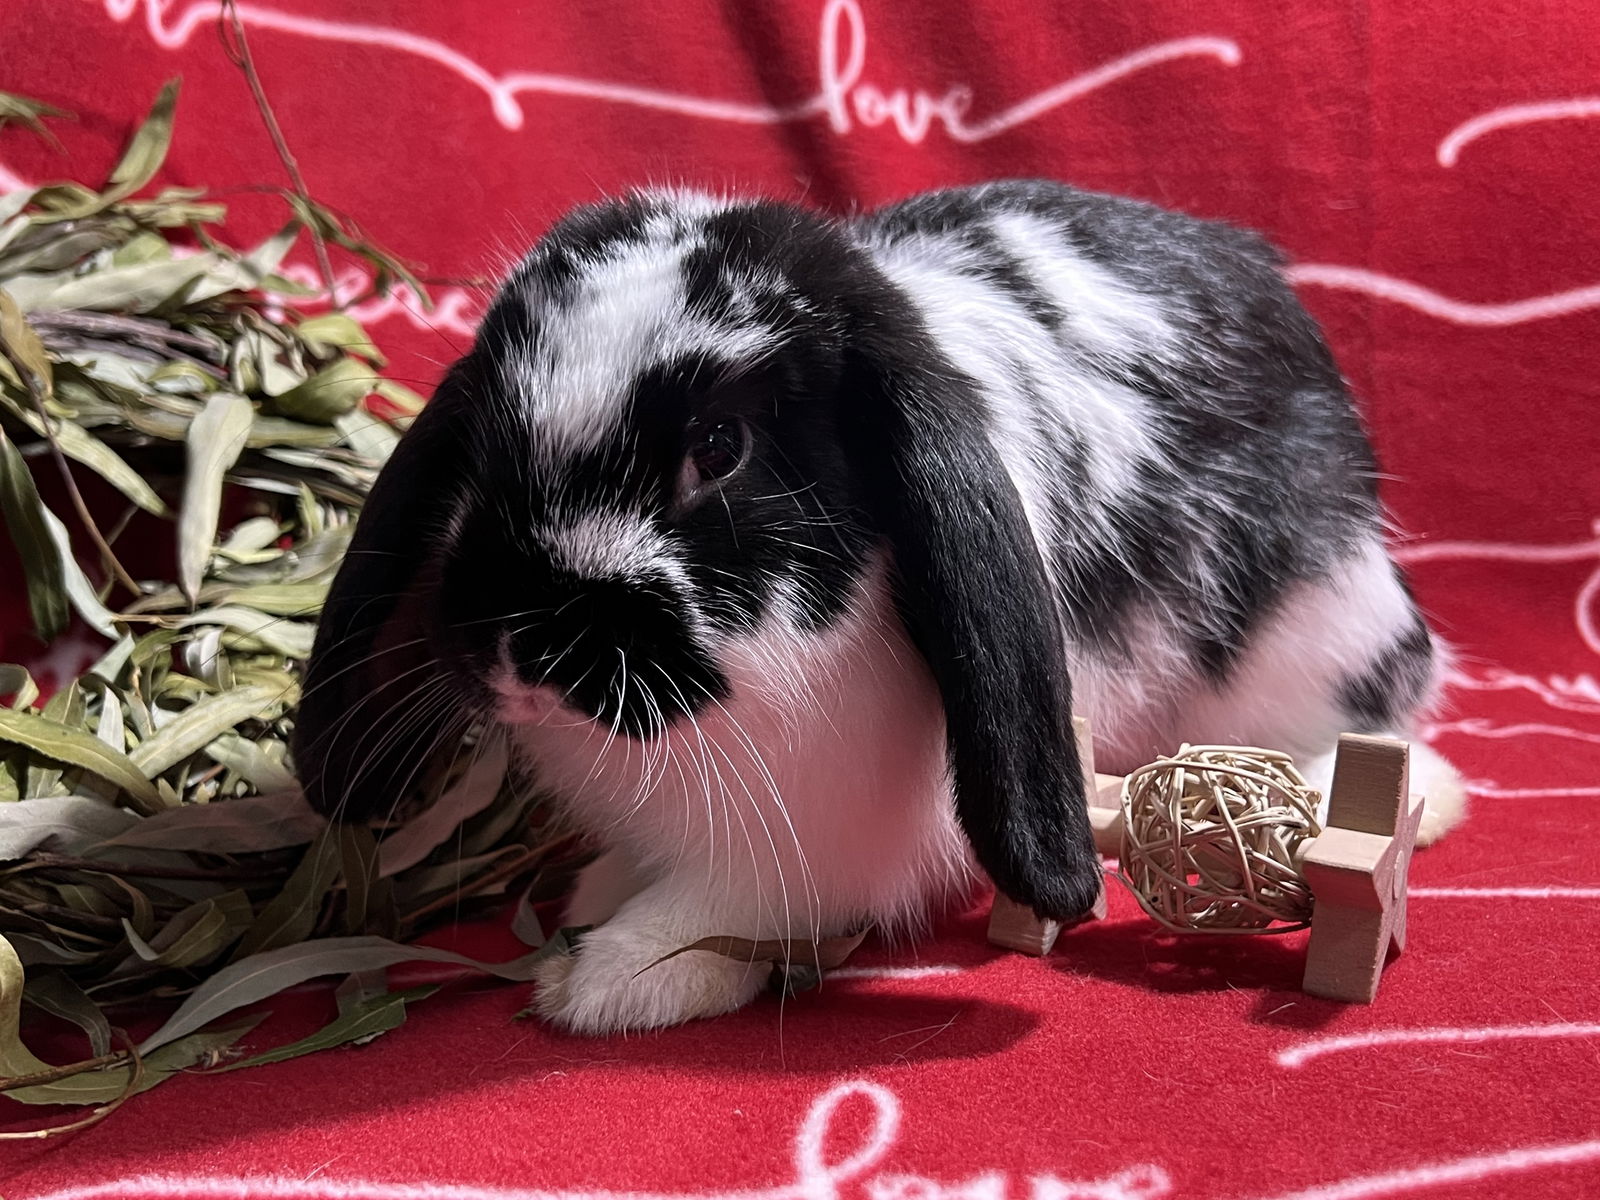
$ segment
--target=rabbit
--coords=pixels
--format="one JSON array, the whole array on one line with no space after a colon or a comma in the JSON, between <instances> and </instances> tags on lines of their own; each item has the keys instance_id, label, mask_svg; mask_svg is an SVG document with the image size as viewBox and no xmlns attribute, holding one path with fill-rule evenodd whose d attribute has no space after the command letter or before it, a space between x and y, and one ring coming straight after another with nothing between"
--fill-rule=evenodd
<instances>
[{"instance_id":1,"label":"rabbit","mask_svg":"<svg viewBox=\"0 0 1600 1200\"><path fill-rule=\"evenodd\" d=\"M699 951L664 957L708 934L803 940L874 927L904 937L988 880L1045 917L1069 919L1090 909L1102 886L1070 718L1088 715L1101 768L1124 773L1189 741L1282 748L1325 790L1341 730L1408 736L1436 693L1443 657L1385 546L1374 456L1320 331L1286 286L1278 254L1253 233L1053 182L1010 181L929 193L846 219L792 205L663 188L579 208L556 224L504 281L467 355L455 363L378 478L328 598L309 666L293 751L309 799L324 812L364 817L389 811L433 748L478 720L502 727L517 763L600 848L573 890L566 921L592 927L574 952L542 963L534 1004L555 1026L585 1035L648 1029L739 1009L766 985L771 967ZM1462 819L1465 788L1450 764L1419 746L1412 779L1427 798L1424 841Z\"/></svg>"}]
</instances>

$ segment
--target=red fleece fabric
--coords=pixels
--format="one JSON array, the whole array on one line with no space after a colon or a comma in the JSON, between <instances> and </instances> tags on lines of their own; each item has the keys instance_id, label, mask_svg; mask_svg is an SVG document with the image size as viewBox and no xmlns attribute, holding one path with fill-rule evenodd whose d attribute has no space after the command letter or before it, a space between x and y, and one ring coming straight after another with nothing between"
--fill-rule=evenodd
<instances>
[{"instance_id":1,"label":"red fleece fabric","mask_svg":"<svg viewBox=\"0 0 1600 1200\"><path fill-rule=\"evenodd\" d=\"M1392 477L1386 489L1420 600L1458 651L1445 711L1426 734L1476 782L1470 822L1414 864L1410 952L1391 966L1376 1005L1343 1007L1298 992L1304 937L1182 941L1163 935L1115 890L1109 919L1070 934L1044 962L990 950L975 912L912 949L869 946L821 991L651 1036L581 1041L513 1020L525 989L461 982L416 1007L407 1026L373 1043L244 1073L174 1079L88 1132L44 1143L0 1142L7 1200L100 1196L440 1200L661 1196L788 1200L1106 1200L1600 1195L1600 839L1600 476L1595 343L1600 311L1600 9L1578 0L1404 0L1181 3L786 0L740 6L673 0L647 5L254 0L240 5L263 78L314 193L440 278L490 274L571 204L649 180L761 191L846 211L942 184L1043 175L1261 228L1287 250L1300 293L1326 328ZM0 134L0 184L101 173L164 78L185 76L169 182L205 185L233 203L239 236L265 234L281 215L244 187L283 176L215 30L215 4L185 0L11 0L0 13L5 87L79 112L60 132L68 159L13 129ZM445 283L429 316L383 305L366 312L401 376L426 387L469 338L482 293ZM311 1029L333 1011L327 989L283 997L249 1044L271 1045ZM10 546L0 546L0 658L34 657ZM517 945L490 922L445 936L469 953L510 957ZM8 1105L0 1118L16 1126L41 1114Z\"/></svg>"}]
</instances>

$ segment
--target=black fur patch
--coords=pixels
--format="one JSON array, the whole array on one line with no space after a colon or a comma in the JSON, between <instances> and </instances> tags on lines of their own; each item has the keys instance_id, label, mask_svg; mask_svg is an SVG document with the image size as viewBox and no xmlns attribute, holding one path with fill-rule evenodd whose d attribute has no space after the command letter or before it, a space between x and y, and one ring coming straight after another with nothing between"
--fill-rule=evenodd
<instances>
[{"instance_id":1,"label":"black fur patch","mask_svg":"<svg viewBox=\"0 0 1600 1200\"><path fill-rule=\"evenodd\" d=\"M662 211L660 203L635 195L620 200L581 207L570 213L549 230L523 269L527 277L535 277L551 296L559 298L566 296L587 265L608 257L624 247L644 243L648 218ZM513 289L519 282L515 277L511 282Z\"/></svg>"},{"instance_id":2,"label":"black fur patch","mask_svg":"<svg viewBox=\"0 0 1600 1200\"><path fill-rule=\"evenodd\" d=\"M461 703L449 700L457 682L441 666L426 643L433 619L428 592L443 522L468 474L464 414L476 400L471 359L453 366L430 403L403 438L373 488L322 611L313 652L306 669L291 745L296 771L309 802L320 811L358 821L388 812L418 777L428 753L464 721Z\"/></svg>"},{"instance_id":3,"label":"black fur patch","mask_svg":"<svg viewBox=\"0 0 1600 1200\"><path fill-rule=\"evenodd\" d=\"M997 259L997 287L1058 335L1079 369L1131 390L1146 401L1165 443L1181 449L1178 470L1145 462L1131 491L1112 508L1090 491L1081 447L1057 445L1064 472L1050 499L1060 537L1051 554L1069 637L1113 655L1124 648L1128 613L1139 606L1171 618L1192 647L1198 669L1215 683L1226 682L1251 634L1295 582L1322 576L1376 527L1375 463L1320 334L1281 278L1277 254L1255 235L1122 198L1087 193L1047 181L1021 180L919 196L866 217L863 227L880 236L938 235ZM1071 311L1045 316L1027 289L1012 282L989 222L1001 213L1026 214L1058 233L1065 247L1156 299L1177 333L1172 354L1109 357L1101 347L1074 343ZM1197 532L1204 532L1211 553L1194 553ZM1099 520L1084 520L1085 506L1094 506Z\"/></svg>"},{"instance_id":4,"label":"black fur patch","mask_svg":"<svg viewBox=\"0 0 1600 1200\"><path fill-rule=\"evenodd\" d=\"M1362 674L1346 680L1340 689L1341 706L1351 720L1351 732L1392 732L1413 713L1422 700L1432 673L1434 652L1431 635L1419 616L1395 642L1378 656Z\"/></svg>"}]
</instances>

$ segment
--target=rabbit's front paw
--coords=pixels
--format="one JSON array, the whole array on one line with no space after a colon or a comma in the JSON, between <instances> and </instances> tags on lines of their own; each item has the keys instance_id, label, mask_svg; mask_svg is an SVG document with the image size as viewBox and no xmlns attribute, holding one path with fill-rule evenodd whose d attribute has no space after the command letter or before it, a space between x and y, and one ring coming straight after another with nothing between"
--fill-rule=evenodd
<instances>
[{"instance_id":1,"label":"rabbit's front paw","mask_svg":"<svg viewBox=\"0 0 1600 1200\"><path fill-rule=\"evenodd\" d=\"M536 974L535 1011L553 1024L570 1032L595 1035L658 1028L733 1011L749 1002L764 986L771 972L771 964L739 962L709 951L693 951L659 961L695 938L663 939L658 930L640 929L624 917L587 932L573 954L554 956L541 964Z\"/></svg>"}]
</instances>

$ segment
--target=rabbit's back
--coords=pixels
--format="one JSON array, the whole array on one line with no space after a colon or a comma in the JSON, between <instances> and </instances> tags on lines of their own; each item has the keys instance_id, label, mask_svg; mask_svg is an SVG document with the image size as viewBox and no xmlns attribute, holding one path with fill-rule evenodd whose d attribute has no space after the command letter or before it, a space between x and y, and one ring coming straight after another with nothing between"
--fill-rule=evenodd
<instances>
[{"instance_id":1,"label":"rabbit's back","mask_svg":"<svg viewBox=\"0 0 1600 1200\"><path fill-rule=\"evenodd\" d=\"M912 300L953 366L972 378L1055 585L1072 653L1079 708L1094 712L1111 758L1135 765L1180 739L1256 740L1318 753L1340 728L1403 732L1434 686L1432 639L1383 548L1375 461L1340 375L1315 323L1287 287L1276 250L1251 232L1041 180L1017 181L925 194L861 218L854 229L880 267ZM1276 674L1262 667L1268 659L1289 664Z\"/></svg>"}]
</instances>

